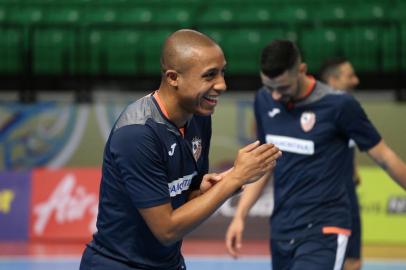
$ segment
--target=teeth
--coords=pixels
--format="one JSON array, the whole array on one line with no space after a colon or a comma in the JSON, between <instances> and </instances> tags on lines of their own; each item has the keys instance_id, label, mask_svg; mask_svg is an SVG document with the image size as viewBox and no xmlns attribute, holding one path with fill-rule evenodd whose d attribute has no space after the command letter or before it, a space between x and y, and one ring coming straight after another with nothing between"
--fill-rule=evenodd
<instances>
[{"instance_id":1,"label":"teeth","mask_svg":"<svg viewBox=\"0 0 406 270\"><path fill-rule=\"evenodd\" d=\"M205 96L205 98L217 101L218 100L218 96Z\"/></svg>"}]
</instances>

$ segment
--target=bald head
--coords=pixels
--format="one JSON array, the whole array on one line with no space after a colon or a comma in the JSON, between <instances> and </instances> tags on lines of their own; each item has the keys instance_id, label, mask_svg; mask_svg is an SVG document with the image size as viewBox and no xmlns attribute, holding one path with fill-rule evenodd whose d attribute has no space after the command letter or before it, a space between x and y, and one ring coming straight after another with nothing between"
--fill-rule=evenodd
<instances>
[{"instance_id":1,"label":"bald head","mask_svg":"<svg viewBox=\"0 0 406 270\"><path fill-rule=\"evenodd\" d=\"M199 32L192 30L186 29L182 29L171 34L165 41L161 54L161 69L163 73L167 70L172 69L181 72L185 70L192 64L191 60L198 56L199 48L206 47L218 46L212 39L205 35Z\"/></svg>"}]
</instances>

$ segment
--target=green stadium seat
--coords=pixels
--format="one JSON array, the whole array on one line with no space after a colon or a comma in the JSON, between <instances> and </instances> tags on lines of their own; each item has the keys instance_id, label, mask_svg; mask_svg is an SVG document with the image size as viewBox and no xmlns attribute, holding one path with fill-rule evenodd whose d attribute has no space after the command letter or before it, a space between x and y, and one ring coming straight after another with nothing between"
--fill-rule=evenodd
<instances>
[{"instance_id":1,"label":"green stadium seat","mask_svg":"<svg viewBox=\"0 0 406 270\"><path fill-rule=\"evenodd\" d=\"M257 0L250 2L243 0L173 0L165 2L161 0L0 0L0 41L2 60L0 72L16 72L23 70L22 53L29 49L33 52L33 71L37 74L60 74L89 71L93 74L133 74L137 72L150 75L159 73L159 59L162 42L168 34L179 28L194 28L205 31L223 47L228 61L227 72L233 74L253 73L258 71L258 56L263 47L274 37L288 38L298 42L311 72L317 71L322 61L328 57L341 55L350 58L358 72L396 72L401 68L406 69L406 0L346 0L334 1L312 0ZM89 51L88 57L84 54Z\"/></svg>"},{"instance_id":2,"label":"green stadium seat","mask_svg":"<svg viewBox=\"0 0 406 270\"><path fill-rule=\"evenodd\" d=\"M212 5L214 6L209 6L206 10L202 11L202 12L197 21L199 27L206 27L212 25L233 25L234 21L237 17L235 13L233 8L225 6L218 6Z\"/></svg>"},{"instance_id":3,"label":"green stadium seat","mask_svg":"<svg viewBox=\"0 0 406 270\"><path fill-rule=\"evenodd\" d=\"M402 0L399 0L395 2L393 6L389 8L389 16L393 19L397 21L406 22L406 1Z\"/></svg>"},{"instance_id":4,"label":"green stadium seat","mask_svg":"<svg viewBox=\"0 0 406 270\"><path fill-rule=\"evenodd\" d=\"M359 72L372 72L380 70L380 42L379 29L375 27L353 27L346 30L343 35L343 41L342 46L344 55L351 60L354 65L355 69Z\"/></svg>"},{"instance_id":5,"label":"green stadium seat","mask_svg":"<svg viewBox=\"0 0 406 270\"><path fill-rule=\"evenodd\" d=\"M142 49L141 36L139 32L130 30L94 30L90 32L89 39L89 65L88 70L90 74L97 75L134 75L140 71L141 64L140 55Z\"/></svg>"},{"instance_id":6,"label":"green stadium seat","mask_svg":"<svg viewBox=\"0 0 406 270\"><path fill-rule=\"evenodd\" d=\"M341 38L343 30L339 28L325 27L318 27L305 30L301 36L299 42L304 61L307 63L309 71L312 73L318 72L321 66L322 62L326 59L330 57L342 55L341 49Z\"/></svg>"},{"instance_id":7,"label":"green stadium seat","mask_svg":"<svg viewBox=\"0 0 406 270\"><path fill-rule=\"evenodd\" d=\"M50 8L44 9L43 15L43 22L46 23L55 25L59 24L64 25L71 25L78 24L80 20L80 14L79 9L75 8L69 8L62 6L58 8Z\"/></svg>"},{"instance_id":8,"label":"green stadium seat","mask_svg":"<svg viewBox=\"0 0 406 270\"><path fill-rule=\"evenodd\" d=\"M8 14L6 15L6 19L8 23L23 25L27 26L30 25L30 26L37 23L40 23L43 17L43 11L41 8L37 7L29 7L31 6L26 7L20 6L21 7L16 7L8 9Z\"/></svg>"},{"instance_id":9,"label":"green stadium seat","mask_svg":"<svg viewBox=\"0 0 406 270\"><path fill-rule=\"evenodd\" d=\"M71 5L79 6L85 6L89 4L95 4L96 1L98 2L102 0L59 0L58 1L58 3L62 6L73 6Z\"/></svg>"},{"instance_id":10,"label":"green stadium seat","mask_svg":"<svg viewBox=\"0 0 406 270\"><path fill-rule=\"evenodd\" d=\"M228 74L243 74L245 73L254 74L258 72L259 66L260 52L263 46L262 37L260 32L255 30L247 29L248 30L243 29L235 31L230 31L230 33L227 33L225 37L225 41L223 46L224 52L228 60L227 70Z\"/></svg>"},{"instance_id":11,"label":"green stadium seat","mask_svg":"<svg viewBox=\"0 0 406 270\"><path fill-rule=\"evenodd\" d=\"M252 5L245 5L239 9L238 14L238 16L236 16L235 21L242 25L243 24L244 24L248 27L250 27L262 25L269 25L273 18L274 14L272 11L272 6L269 4L260 4L254 5L250 4Z\"/></svg>"},{"instance_id":12,"label":"green stadium seat","mask_svg":"<svg viewBox=\"0 0 406 270\"><path fill-rule=\"evenodd\" d=\"M34 74L41 74L56 75L73 74L76 70L75 37L74 31L55 29L42 29L34 31L33 42L33 70Z\"/></svg>"},{"instance_id":13,"label":"green stadium seat","mask_svg":"<svg viewBox=\"0 0 406 270\"><path fill-rule=\"evenodd\" d=\"M406 69L406 45L405 47L406 41L406 22L403 22L401 25L400 30L401 28L401 45L402 43L400 54L401 52L401 70L404 72Z\"/></svg>"},{"instance_id":14,"label":"green stadium seat","mask_svg":"<svg viewBox=\"0 0 406 270\"><path fill-rule=\"evenodd\" d=\"M23 2L21 3L32 5L36 5L45 7L46 6L50 4L53 4L58 3L58 0L20 0Z\"/></svg>"},{"instance_id":15,"label":"green stadium seat","mask_svg":"<svg viewBox=\"0 0 406 270\"><path fill-rule=\"evenodd\" d=\"M274 30L270 29L266 30L257 30L254 28L241 28L243 29L225 31L220 34L222 40L220 43L223 48L228 63L227 66L227 73L236 75L241 74L254 74L258 73L260 56L262 50L272 39L279 38L285 38L286 36L282 30Z\"/></svg>"},{"instance_id":16,"label":"green stadium seat","mask_svg":"<svg viewBox=\"0 0 406 270\"><path fill-rule=\"evenodd\" d=\"M11 5L21 4L24 0L0 0L0 5L8 6Z\"/></svg>"},{"instance_id":17,"label":"green stadium seat","mask_svg":"<svg viewBox=\"0 0 406 270\"><path fill-rule=\"evenodd\" d=\"M117 13L114 9L110 8L102 7L100 8L91 8L85 9L85 10L82 14L81 18L81 22L85 25L104 24L110 24L115 22L117 18Z\"/></svg>"},{"instance_id":18,"label":"green stadium seat","mask_svg":"<svg viewBox=\"0 0 406 270\"><path fill-rule=\"evenodd\" d=\"M140 7L157 8L161 7L161 12L165 10L170 7L195 7L201 5L207 5L207 0L173 0L169 1L155 0L127 0L127 4L126 5L130 7ZM110 1L114 2L114 0L110 0Z\"/></svg>"},{"instance_id":19,"label":"green stadium seat","mask_svg":"<svg viewBox=\"0 0 406 270\"><path fill-rule=\"evenodd\" d=\"M180 7L176 8L174 7L170 7L165 9L165 12L162 12L161 8L157 8L152 11L154 15L153 18L154 18L153 23L160 25L167 26L187 27L191 27L192 21L194 14L194 8Z\"/></svg>"},{"instance_id":20,"label":"green stadium seat","mask_svg":"<svg viewBox=\"0 0 406 270\"><path fill-rule=\"evenodd\" d=\"M0 7L0 23L4 23L6 20L6 15L8 12L7 13L7 8L5 8L1 6Z\"/></svg>"},{"instance_id":21,"label":"green stadium seat","mask_svg":"<svg viewBox=\"0 0 406 270\"><path fill-rule=\"evenodd\" d=\"M23 36L21 32L17 30L13 29L0 29L0 73L9 74L15 74L23 71L24 68L22 60L22 55L23 51L22 42Z\"/></svg>"},{"instance_id":22,"label":"green stadium seat","mask_svg":"<svg viewBox=\"0 0 406 270\"><path fill-rule=\"evenodd\" d=\"M310 11L310 17L311 17L313 21L320 23L327 22L349 22L347 21L349 14L349 10L350 6L343 3L342 2L338 3L332 2L333 3L327 2L316 6L312 9Z\"/></svg>"},{"instance_id":23,"label":"green stadium seat","mask_svg":"<svg viewBox=\"0 0 406 270\"><path fill-rule=\"evenodd\" d=\"M401 60L399 42L399 38L397 32L396 26L392 26L386 27L381 28L381 33L379 37L382 43L382 65L383 71L388 72L395 72L399 69Z\"/></svg>"},{"instance_id":24,"label":"green stadium seat","mask_svg":"<svg viewBox=\"0 0 406 270\"><path fill-rule=\"evenodd\" d=\"M382 20L387 19L391 16L389 16L388 7L386 3L384 2L365 2L356 4L350 3L350 7L348 8L349 12L349 19L353 22L367 21L371 21L375 22L378 20Z\"/></svg>"},{"instance_id":25,"label":"green stadium seat","mask_svg":"<svg viewBox=\"0 0 406 270\"><path fill-rule=\"evenodd\" d=\"M94 0L94 4L101 6L114 6L122 4L127 4L135 1L133 0Z\"/></svg>"},{"instance_id":26,"label":"green stadium seat","mask_svg":"<svg viewBox=\"0 0 406 270\"><path fill-rule=\"evenodd\" d=\"M117 23L124 24L128 24L140 26L143 25L150 25L152 21L156 18L153 18L153 12L151 8L144 7L140 7L138 8L130 8L126 9L126 8L119 11L119 15L117 19Z\"/></svg>"},{"instance_id":27,"label":"green stadium seat","mask_svg":"<svg viewBox=\"0 0 406 270\"><path fill-rule=\"evenodd\" d=\"M270 23L278 23L289 24L309 21L310 19L308 10L309 6L304 4L293 4L289 5L283 4L276 5L271 3L264 3L256 4L252 3L240 5L236 5L220 3L209 7L203 13L198 21L200 26L221 25L228 25L233 26L236 24L242 27L251 27L262 24L267 25Z\"/></svg>"},{"instance_id":28,"label":"green stadium seat","mask_svg":"<svg viewBox=\"0 0 406 270\"><path fill-rule=\"evenodd\" d=\"M188 6L189 7L196 7L200 6L207 5L207 0L173 0L164 2L158 0L160 6L161 5L168 5L172 6L175 5L184 7ZM149 2L152 0L143 0Z\"/></svg>"},{"instance_id":29,"label":"green stadium seat","mask_svg":"<svg viewBox=\"0 0 406 270\"><path fill-rule=\"evenodd\" d=\"M240 0L205 0L211 5L224 5L235 6L258 5L269 4L271 3L282 4L286 1L289 1L287 0L256 0L252 1Z\"/></svg>"},{"instance_id":30,"label":"green stadium seat","mask_svg":"<svg viewBox=\"0 0 406 270\"><path fill-rule=\"evenodd\" d=\"M310 21L311 18L309 12L310 6L305 4L285 4L283 5L273 5L269 7L269 10L272 15L270 20L273 22L277 22L287 24L292 24L301 23L305 22Z\"/></svg>"},{"instance_id":31,"label":"green stadium seat","mask_svg":"<svg viewBox=\"0 0 406 270\"><path fill-rule=\"evenodd\" d=\"M160 57L161 53L162 45L164 41L173 31L169 29L162 30L149 32L143 32L144 45L143 56L143 73L147 75L159 75L161 71L160 68Z\"/></svg>"},{"instance_id":32,"label":"green stadium seat","mask_svg":"<svg viewBox=\"0 0 406 270\"><path fill-rule=\"evenodd\" d=\"M43 10L38 7L22 5L16 5L8 9L7 8L5 22L10 25L21 27L23 30L23 34L21 42L24 47L24 50L28 50L30 45L30 39L29 30L34 26L41 23L43 19Z\"/></svg>"}]
</instances>

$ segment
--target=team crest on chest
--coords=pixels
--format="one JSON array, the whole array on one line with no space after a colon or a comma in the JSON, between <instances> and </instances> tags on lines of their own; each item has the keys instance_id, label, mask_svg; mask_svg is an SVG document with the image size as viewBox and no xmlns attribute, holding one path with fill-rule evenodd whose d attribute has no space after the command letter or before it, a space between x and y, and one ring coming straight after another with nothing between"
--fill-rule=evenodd
<instances>
[{"instance_id":1,"label":"team crest on chest","mask_svg":"<svg viewBox=\"0 0 406 270\"><path fill-rule=\"evenodd\" d=\"M316 122L316 116L314 112L312 112L306 111L308 112L303 112L300 119L300 123L302 128L304 132L309 132L314 126Z\"/></svg>"},{"instance_id":2,"label":"team crest on chest","mask_svg":"<svg viewBox=\"0 0 406 270\"><path fill-rule=\"evenodd\" d=\"M197 161L200 157L202 150L202 140L200 138L196 137L194 137L192 141L192 147L194 159Z\"/></svg>"}]
</instances>

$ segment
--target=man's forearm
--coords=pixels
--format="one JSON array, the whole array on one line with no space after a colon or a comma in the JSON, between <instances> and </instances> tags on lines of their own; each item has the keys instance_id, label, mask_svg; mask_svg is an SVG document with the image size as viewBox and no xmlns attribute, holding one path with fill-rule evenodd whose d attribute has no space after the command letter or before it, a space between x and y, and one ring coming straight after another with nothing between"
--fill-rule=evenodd
<instances>
[{"instance_id":1,"label":"man's forearm","mask_svg":"<svg viewBox=\"0 0 406 270\"><path fill-rule=\"evenodd\" d=\"M254 183L245 186L240 198L239 201L235 214L235 218L240 218L245 219L245 218L248 214L249 211L261 195L264 188L272 176L269 172L268 174L264 175L261 179Z\"/></svg>"},{"instance_id":2,"label":"man's forearm","mask_svg":"<svg viewBox=\"0 0 406 270\"><path fill-rule=\"evenodd\" d=\"M215 185L211 189L190 201L179 208L173 211L170 219L172 224L176 224L177 225L172 227L173 239L180 239L200 224L218 209L227 199L231 197L234 192L240 187L225 179L224 180Z\"/></svg>"},{"instance_id":3,"label":"man's forearm","mask_svg":"<svg viewBox=\"0 0 406 270\"><path fill-rule=\"evenodd\" d=\"M385 170L391 177L394 180L406 190L406 165L394 151L386 145L386 143L382 140L380 143L367 152L373 158L375 162Z\"/></svg>"},{"instance_id":4,"label":"man's forearm","mask_svg":"<svg viewBox=\"0 0 406 270\"><path fill-rule=\"evenodd\" d=\"M387 172L391 177L393 179L406 190L406 166L404 162L392 151L389 151L391 152L386 155L388 155L385 160L383 160L382 164L380 164Z\"/></svg>"}]
</instances>

